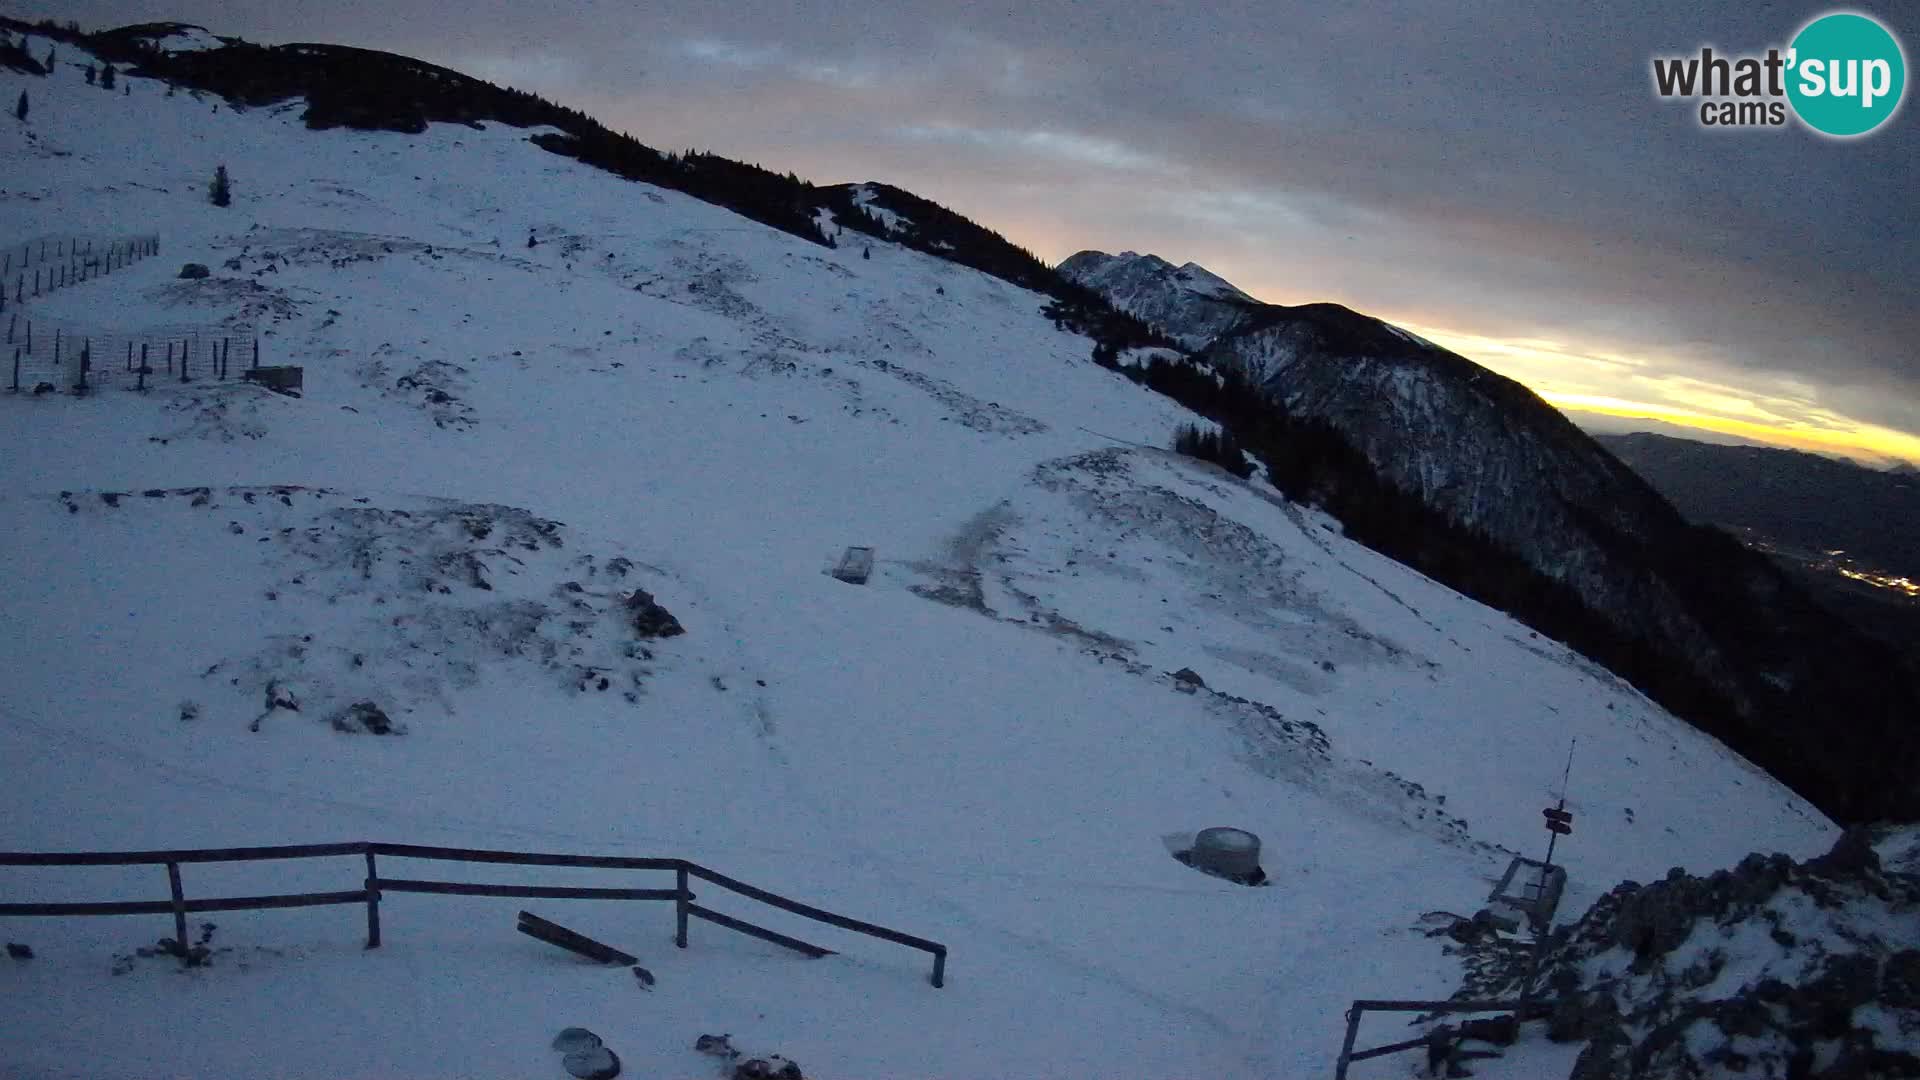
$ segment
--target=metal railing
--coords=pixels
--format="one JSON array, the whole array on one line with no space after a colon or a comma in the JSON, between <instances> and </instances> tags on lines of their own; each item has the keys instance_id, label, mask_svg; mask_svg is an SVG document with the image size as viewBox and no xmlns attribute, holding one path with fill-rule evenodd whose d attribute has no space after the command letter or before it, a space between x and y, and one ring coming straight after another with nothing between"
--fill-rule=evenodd
<instances>
[{"instance_id":1,"label":"metal railing","mask_svg":"<svg viewBox=\"0 0 1920 1080\"><path fill-rule=\"evenodd\" d=\"M1346 1014L1347 1026L1343 1046L1336 1064L1335 1080L1347 1080L1349 1066L1356 1062L1427 1046L1431 1036L1424 1035L1411 1039L1358 1051L1354 1049L1361 1017L1366 1011L1439 1013L1513 1012L1524 1016L1541 1007L1539 1003L1527 1000L1487 1001L1433 1001L1356 999Z\"/></svg>"}]
</instances>

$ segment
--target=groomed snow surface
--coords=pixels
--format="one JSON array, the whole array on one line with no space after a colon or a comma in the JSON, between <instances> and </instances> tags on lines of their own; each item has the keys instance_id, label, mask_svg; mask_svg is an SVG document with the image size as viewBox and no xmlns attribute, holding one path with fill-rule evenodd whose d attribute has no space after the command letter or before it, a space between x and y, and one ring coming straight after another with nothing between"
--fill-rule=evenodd
<instances>
[{"instance_id":1,"label":"groomed snow surface","mask_svg":"<svg viewBox=\"0 0 1920 1080\"><path fill-rule=\"evenodd\" d=\"M0 850L169 848L362 840L688 858L791 897L947 944L948 987L931 988L927 957L706 889L701 903L840 951L815 961L705 923L677 951L669 904L388 895L382 949L364 950L361 908L218 913L205 969L133 953L172 930L167 916L0 920L36 958L1 962L0 1073L15 1077L561 1077L553 1033L575 1024L601 1034L636 1076L717 1076L698 1034L798 1060L810 1076L1328 1076L1352 997L1445 997L1460 972L1414 924L1428 910L1472 913L1515 852L1539 855L1571 739L1574 835L1561 844L1573 914L1622 878L1729 865L1751 849L1809 856L1831 843L1832 824L1769 779L1559 645L1343 539L1336 521L1159 449L1191 415L1089 362L1089 341L1051 328L1038 295L870 238L828 251L677 194L621 181L529 146L525 130L436 126L422 136L305 131L296 105L242 112L125 75L131 95L102 93L67 66L47 80L0 72L0 101L31 94L31 123L0 120L0 238L160 233L162 255L22 306L21 315L81 336L224 322L306 376L297 400L232 382L158 380L150 392L0 396L0 647ZM190 897L359 888L365 867L353 858L184 868ZM166 898L161 868L0 870L0 902ZM1171 839L1222 824L1258 834L1270 887L1245 889L1170 859ZM670 888L671 875L389 862L388 876ZM654 990L513 932L522 906L640 956ZM651 591L687 634L638 644L618 611L633 588ZM1481 1075L1550 1076L1567 1048L1526 1045ZM404 733L378 736L330 722L357 700L377 701ZM826 575L848 544L875 548L875 576L859 587ZM218 163L233 175L233 206L210 207L205 184ZM1356 1066L1355 1077L1406 1075L1411 1057ZM1363 1044L1405 1037L1396 1020L1369 1020ZM215 268L201 283L173 278L188 260ZM1183 667L1207 681L1189 694L1168 674ZM267 709L273 687L300 707Z\"/></svg>"}]
</instances>

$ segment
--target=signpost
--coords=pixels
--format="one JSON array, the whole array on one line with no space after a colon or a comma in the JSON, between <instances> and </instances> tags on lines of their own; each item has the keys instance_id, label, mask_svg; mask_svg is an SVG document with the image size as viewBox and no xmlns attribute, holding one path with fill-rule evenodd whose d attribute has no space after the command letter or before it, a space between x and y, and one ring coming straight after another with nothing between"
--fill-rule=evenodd
<instances>
[{"instance_id":1,"label":"signpost","mask_svg":"<svg viewBox=\"0 0 1920 1080\"><path fill-rule=\"evenodd\" d=\"M1543 814L1546 820L1545 826L1550 834L1549 845L1542 871L1542 885L1544 888L1545 876L1553 865L1553 856L1558 837L1572 834L1573 814L1565 810L1566 794L1574 748L1576 741L1570 745L1566 769L1564 773L1561 795L1556 806L1543 809Z\"/></svg>"}]
</instances>

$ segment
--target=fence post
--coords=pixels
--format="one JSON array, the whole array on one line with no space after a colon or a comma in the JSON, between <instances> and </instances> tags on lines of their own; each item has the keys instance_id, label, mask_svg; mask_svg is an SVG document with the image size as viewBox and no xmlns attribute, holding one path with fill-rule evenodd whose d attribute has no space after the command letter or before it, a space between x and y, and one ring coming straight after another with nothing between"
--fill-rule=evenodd
<instances>
[{"instance_id":1,"label":"fence post","mask_svg":"<svg viewBox=\"0 0 1920 1080\"><path fill-rule=\"evenodd\" d=\"M366 949L380 948L381 939L378 909L380 894L377 886L378 880L374 852L370 849L364 854L367 869L366 894L368 935Z\"/></svg>"},{"instance_id":2,"label":"fence post","mask_svg":"<svg viewBox=\"0 0 1920 1080\"><path fill-rule=\"evenodd\" d=\"M935 953L934 964L931 981L933 988L944 988L945 967L947 956L947 950L943 947Z\"/></svg>"},{"instance_id":3,"label":"fence post","mask_svg":"<svg viewBox=\"0 0 1920 1080\"><path fill-rule=\"evenodd\" d=\"M173 372L174 358L174 344L168 340L167 345L166 371L170 376Z\"/></svg>"},{"instance_id":4,"label":"fence post","mask_svg":"<svg viewBox=\"0 0 1920 1080\"><path fill-rule=\"evenodd\" d=\"M688 947L688 928L689 912L688 908L690 894L687 868L682 864L676 871L677 884L676 907L676 935L675 942L678 948L684 949Z\"/></svg>"},{"instance_id":5,"label":"fence post","mask_svg":"<svg viewBox=\"0 0 1920 1080\"><path fill-rule=\"evenodd\" d=\"M133 369L133 364L134 348L133 343L130 339L127 344L126 367L127 372L131 373Z\"/></svg>"},{"instance_id":6,"label":"fence post","mask_svg":"<svg viewBox=\"0 0 1920 1080\"><path fill-rule=\"evenodd\" d=\"M152 372L148 364L148 345L143 342L140 347L140 365L137 372L137 390L144 392L146 388L145 383L146 376Z\"/></svg>"},{"instance_id":7,"label":"fence post","mask_svg":"<svg viewBox=\"0 0 1920 1080\"><path fill-rule=\"evenodd\" d=\"M256 335L253 340L252 368L257 369L260 367L260 356L259 339Z\"/></svg>"},{"instance_id":8,"label":"fence post","mask_svg":"<svg viewBox=\"0 0 1920 1080\"><path fill-rule=\"evenodd\" d=\"M1347 1011L1347 1028L1342 1050L1336 1064L1335 1080L1346 1080L1351 1056L1357 1035L1361 1012L1356 1006Z\"/></svg>"},{"instance_id":9,"label":"fence post","mask_svg":"<svg viewBox=\"0 0 1920 1080\"><path fill-rule=\"evenodd\" d=\"M175 923L177 949L184 964L189 950L184 896L178 862L168 862L167 865Z\"/></svg>"},{"instance_id":10,"label":"fence post","mask_svg":"<svg viewBox=\"0 0 1920 1080\"><path fill-rule=\"evenodd\" d=\"M60 329L56 327L56 335L54 340L53 355L53 361L56 368L59 366L61 357L62 333Z\"/></svg>"},{"instance_id":11,"label":"fence post","mask_svg":"<svg viewBox=\"0 0 1920 1080\"><path fill-rule=\"evenodd\" d=\"M190 352L190 338L188 342L183 340L180 367L180 382L185 383L189 381L188 369Z\"/></svg>"},{"instance_id":12,"label":"fence post","mask_svg":"<svg viewBox=\"0 0 1920 1080\"><path fill-rule=\"evenodd\" d=\"M14 352L12 371L11 391L15 393L19 393L19 380L21 353L21 348L15 347Z\"/></svg>"}]
</instances>

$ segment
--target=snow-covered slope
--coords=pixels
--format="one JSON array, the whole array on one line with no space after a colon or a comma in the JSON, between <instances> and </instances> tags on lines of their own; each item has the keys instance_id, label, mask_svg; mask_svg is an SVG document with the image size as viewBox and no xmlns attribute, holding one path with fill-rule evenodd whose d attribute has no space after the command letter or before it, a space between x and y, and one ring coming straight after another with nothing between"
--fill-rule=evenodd
<instances>
[{"instance_id":1,"label":"snow-covered slope","mask_svg":"<svg viewBox=\"0 0 1920 1080\"><path fill-rule=\"evenodd\" d=\"M1125 252L1115 255L1086 249L1067 258L1056 268L1063 277L1097 291L1116 307L1156 327L1185 348L1196 350L1243 324L1259 302L1193 261L1177 267L1154 255Z\"/></svg>"},{"instance_id":2,"label":"snow-covered slope","mask_svg":"<svg viewBox=\"0 0 1920 1080\"><path fill-rule=\"evenodd\" d=\"M929 988L921 956L758 908L725 909L843 952L812 962L705 924L681 953L663 905L539 900L534 909L640 955L659 985L576 965L511 930L515 900L389 895L383 949L362 952L353 907L221 915L213 965L184 974L132 950L171 929L166 918L0 920L36 957L1 967L0 1072L27 1077L561 1075L547 1040L572 1023L600 1031L637 1075L707 1075L693 1039L717 1031L831 1077L1062 1075L1300 1076L1326 1071L1353 996L1445 996L1459 971L1414 925L1422 911L1479 907L1510 851L1534 852L1572 739L1571 911L1621 880L1778 849L1803 857L1830 843L1832 826L1780 786L1567 650L1341 537L1337 523L1159 448L1190 415L1088 361L1088 341L1052 328L1038 295L892 244L828 251L680 195L622 181L527 145L523 130L437 126L418 136L305 131L293 107L238 111L132 77L129 96L100 92L65 70L47 80L0 74L0 98L32 93L32 123L0 122L0 238L160 233L162 255L21 306L21 317L83 339L188 323L261 337L266 362L304 366L303 398L229 382L159 378L145 395L104 362L95 395L0 396L0 499L9 541L0 571L8 677L0 693L0 850L135 849L364 839L685 857L806 901L946 943L949 986ZM159 899L159 871L0 868L0 900ZM190 896L359 887L358 860L186 868ZM1247 889L1196 874L1168 856L1184 834L1226 823L1259 833L1272 888ZM618 607L633 588L651 592L687 633L650 642L630 635ZM625 885L632 878L474 868L472 880ZM849 544L876 548L874 579L856 587L823 572ZM374 701L402 733L374 736L343 709ZM233 175L233 206L210 207L204 185L218 163ZM202 282L173 277L188 260L215 268Z\"/></svg>"},{"instance_id":3,"label":"snow-covered slope","mask_svg":"<svg viewBox=\"0 0 1920 1080\"><path fill-rule=\"evenodd\" d=\"M1918 812L1909 778L1920 764L1920 741L1908 719L1920 705L1920 691L1898 653L1826 609L1771 561L1721 534L1694 528L1647 483L1523 385L1377 318L1334 304L1262 305L1212 300L1203 271L1190 265L1177 273L1155 256L1080 253L1060 270L1197 349L1201 363L1243 379L1271 410L1321 430L1365 461L1329 487L1328 497L1367 539L1588 648L1600 660L1741 750L1827 811L1847 821L1906 820ZM1402 494L1429 517L1423 527L1364 522L1395 518ZM1493 580L1545 579L1522 590ZM1294 477L1296 493L1321 482ZM1260 438L1254 422L1242 440Z\"/></svg>"}]
</instances>

